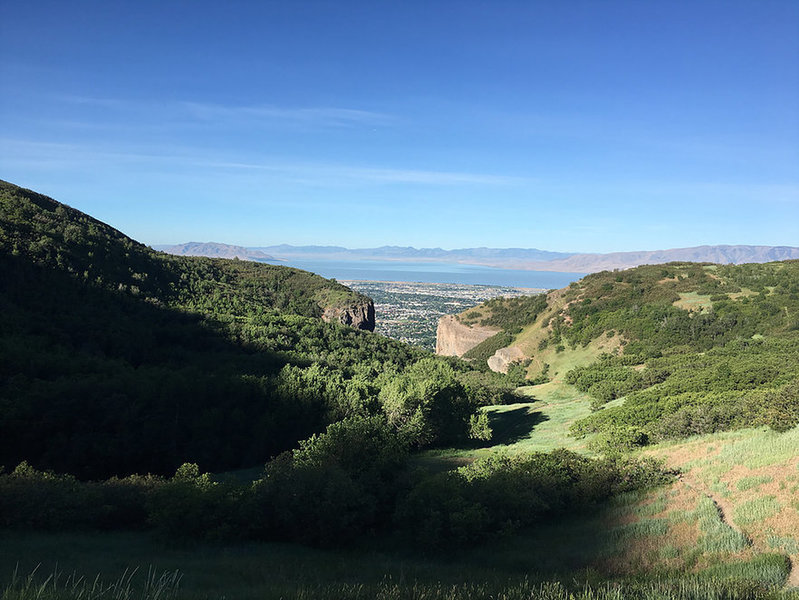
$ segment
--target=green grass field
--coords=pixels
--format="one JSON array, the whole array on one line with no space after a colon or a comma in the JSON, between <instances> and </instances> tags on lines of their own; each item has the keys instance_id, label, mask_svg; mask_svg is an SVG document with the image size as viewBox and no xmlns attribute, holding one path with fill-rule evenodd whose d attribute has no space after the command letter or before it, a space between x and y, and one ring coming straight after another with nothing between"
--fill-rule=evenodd
<instances>
[{"instance_id":1,"label":"green grass field","mask_svg":"<svg viewBox=\"0 0 799 600\"><path fill-rule=\"evenodd\" d=\"M532 400L507 405L491 406L483 409L488 415L493 434L489 445L457 448L438 449L425 452L415 460L419 464L435 471L458 467L474 459L498 451L517 453L541 451L545 452L560 448L590 454L586 449L586 439L577 439L568 435L570 424L590 414L590 398L572 386L557 382L543 384L519 388L518 393Z\"/></svg>"},{"instance_id":2,"label":"green grass field","mask_svg":"<svg viewBox=\"0 0 799 600\"><path fill-rule=\"evenodd\" d=\"M701 312L709 310L712 308L712 303L710 299L710 295L701 295L696 292L684 292L679 294L680 299L674 303L674 306L685 310Z\"/></svg>"},{"instance_id":3,"label":"green grass field","mask_svg":"<svg viewBox=\"0 0 799 600\"><path fill-rule=\"evenodd\" d=\"M732 599L776 598L797 600L798 594L745 593L751 586L727 588L733 580L760 581L775 589L783 585L788 565L781 554L746 554L705 561L699 571L686 580L685 559L696 561L697 553L685 554L678 548L664 544L664 537L675 525L662 517L629 522L630 517L641 509L642 497L633 493L589 514L544 524L521 535L499 539L478 548L440 555L410 554L389 543L375 541L347 550L325 550L278 543L242 543L234 545L165 546L145 534L129 533L4 534L0 539L0 597L4 600L64 598L77 599L110 598L152 600L165 598L198 599L382 598L430 600L467 598L570 599L672 598L697 600L714 597ZM603 584L609 574L632 584L643 581L645 593L632 595L621 591L617 584ZM651 587L672 579L679 582L668 586L669 593ZM26 593L24 580L29 573L35 573ZM20 581L16 594L12 587L15 572ZM648 573L642 581L634 578L641 569ZM558 581L578 593L570 596ZM86 586L103 591L99 594L87 593ZM715 585L728 591L715 596ZM68 588L51 594L55 587ZM677 556L679 560L661 560Z\"/></svg>"},{"instance_id":4,"label":"green grass field","mask_svg":"<svg viewBox=\"0 0 799 600\"><path fill-rule=\"evenodd\" d=\"M557 448L566 448L576 451L585 451L585 441L568 436L569 427L573 422L590 414L590 398L572 386L554 382L520 388L519 393L535 401L528 403L486 408L489 414L496 438L500 442L505 440L505 430L514 427L512 423L506 423L501 416L518 411L523 407L527 407L528 414L538 415L535 419L530 419L532 426L525 435L519 434L508 440L510 444L501 444L500 447L512 452L547 451Z\"/></svg>"}]
</instances>

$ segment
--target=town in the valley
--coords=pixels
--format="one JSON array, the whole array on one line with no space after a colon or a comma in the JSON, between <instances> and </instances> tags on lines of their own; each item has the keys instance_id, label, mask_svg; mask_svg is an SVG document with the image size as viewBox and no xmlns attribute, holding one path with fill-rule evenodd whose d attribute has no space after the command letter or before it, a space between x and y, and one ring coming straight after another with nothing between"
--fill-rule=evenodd
<instances>
[{"instance_id":1,"label":"town in the valley","mask_svg":"<svg viewBox=\"0 0 799 600\"><path fill-rule=\"evenodd\" d=\"M389 337L434 351L436 342L436 329L439 318L447 314L455 314L495 297L512 297L542 293L546 291L542 289L479 285L435 283L371 281L340 281L345 285L372 298L375 304L376 320L376 331Z\"/></svg>"}]
</instances>

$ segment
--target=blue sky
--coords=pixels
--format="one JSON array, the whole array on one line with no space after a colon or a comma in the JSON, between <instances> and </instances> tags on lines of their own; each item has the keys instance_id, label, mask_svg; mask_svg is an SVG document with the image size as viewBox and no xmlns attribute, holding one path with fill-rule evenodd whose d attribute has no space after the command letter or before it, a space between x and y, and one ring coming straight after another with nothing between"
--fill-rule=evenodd
<instances>
[{"instance_id":1,"label":"blue sky","mask_svg":"<svg viewBox=\"0 0 799 600\"><path fill-rule=\"evenodd\" d=\"M0 0L0 177L50 195L107 222L146 244L216 241L246 245L323 244L364 247L388 244L451 248L481 246L600 252L722 244L799 245L799 1L675 1L297 2L61 2Z\"/></svg>"}]
</instances>

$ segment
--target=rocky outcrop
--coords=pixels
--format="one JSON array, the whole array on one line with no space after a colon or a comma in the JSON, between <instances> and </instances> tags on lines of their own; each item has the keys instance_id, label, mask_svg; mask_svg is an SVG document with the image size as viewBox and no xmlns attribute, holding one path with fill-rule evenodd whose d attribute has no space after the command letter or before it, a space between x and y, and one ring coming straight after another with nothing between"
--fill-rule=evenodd
<instances>
[{"instance_id":1,"label":"rocky outcrop","mask_svg":"<svg viewBox=\"0 0 799 600\"><path fill-rule=\"evenodd\" d=\"M437 330L436 355L461 356L485 340L500 332L499 328L475 326L468 326L458 321L454 315L447 315L439 319Z\"/></svg>"},{"instance_id":2,"label":"rocky outcrop","mask_svg":"<svg viewBox=\"0 0 799 600\"><path fill-rule=\"evenodd\" d=\"M375 325L375 311L373 302L367 299L363 301L341 306L333 306L324 308L322 318L326 322L339 323L363 330L374 331Z\"/></svg>"},{"instance_id":3,"label":"rocky outcrop","mask_svg":"<svg viewBox=\"0 0 799 600\"><path fill-rule=\"evenodd\" d=\"M524 353L520 348L513 346L499 349L495 354L487 359L487 363L490 369L496 372L507 373L509 366L514 362L518 362L527 358Z\"/></svg>"}]
</instances>

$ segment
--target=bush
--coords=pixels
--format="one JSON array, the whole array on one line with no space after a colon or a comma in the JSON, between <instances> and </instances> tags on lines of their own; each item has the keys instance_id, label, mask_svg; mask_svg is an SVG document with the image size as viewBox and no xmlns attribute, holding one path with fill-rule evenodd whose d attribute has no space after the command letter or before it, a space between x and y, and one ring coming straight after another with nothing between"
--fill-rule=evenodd
<instances>
[{"instance_id":1,"label":"bush","mask_svg":"<svg viewBox=\"0 0 799 600\"><path fill-rule=\"evenodd\" d=\"M267 464L263 478L254 484L248 510L255 537L284 539L319 545L329 545L356 537L370 527L381 525L393 509L398 479L403 475L407 449L384 416L366 418L356 417L330 425L325 433L313 436L292 453L287 453Z\"/></svg>"},{"instance_id":2,"label":"bush","mask_svg":"<svg viewBox=\"0 0 799 600\"><path fill-rule=\"evenodd\" d=\"M491 440L493 432L489 424L488 415L484 412L480 412L471 416L470 421L470 432L469 437L476 440L487 441Z\"/></svg>"},{"instance_id":3,"label":"bush","mask_svg":"<svg viewBox=\"0 0 799 600\"><path fill-rule=\"evenodd\" d=\"M741 427L752 423L741 410L741 406L737 403L716 404L708 403L684 406L672 414L665 416L653 424L652 429L653 437L658 440L669 439L678 439L691 436L731 429L735 426Z\"/></svg>"},{"instance_id":4,"label":"bush","mask_svg":"<svg viewBox=\"0 0 799 600\"><path fill-rule=\"evenodd\" d=\"M599 433L589 441L588 445L589 449L595 452L602 453L613 456L649 444L649 436L639 428L632 426L625 427L618 427L608 431L604 431Z\"/></svg>"},{"instance_id":5,"label":"bush","mask_svg":"<svg viewBox=\"0 0 799 600\"><path fill-rule=\"evenodd\" d=\"M245 490L235 484L215 482L208 473L200 474L197 464L187 463L178 468L173 478L152 490L147 499L148 520L160 536L167 540L204 539L223 539L242 536L246 530L240 510L241 506L240 498Z\"/></svg>"},{"instance_id":6,"label":"bush","mask_svg":"<svg viewBox=\"0 0 799 600\"><path fill-rule=\"evenodd\" d=\"M77 528L91 526L100 499L98 494L82 485L72 476L55 474L36 470L24 461L15 468L12 473L0 476L0 525L11 528L56 530Z\"/></svg>"},{"instance_id":7,"label":"bush","mask_svg":"<svg viewBox=\"0 0 799 600\"><path fill-rule=\"evenodd\" d=\"M479 407L477 401L469 395L453 369L448 364L431 358L420 360L386 383L380 391L379 399L389 423L398 430L408 444L420 447L436 444L447 444L468 438L471 417Z\"/></svg>"},{"instance_id":8,"label":"bush","mask_svg":"<svg viewBox=\"0 0 799 600\"><path fill-rule=\"evenodd\" d=\"M799 424L799 380L785 385L778 390L767 394L762 403L763 422L775 431L780 432L788 431Z\"/></svg>"},{"instance_id":9,"label":"bush","mask_svg":"<svg viewBox=\"0 0 799 600\"><path fill-rule=\"evenodd\" d=\"M325 468L310 464L297 463L287 454L268 463L264 478L254 485L248 520L254 536L260 539L274 539L299 542L322 546L345 543L358 537L374 520L378 508L373 490L369 490L356 478L338 465L331 465Z\"/></svg>"},{"instance_id":10,"label":"bush","mask_svg":"<svg viewBox=\"0 0 799 600\"><path fill-rule=\"evenodd\" d=\"M150 476L133 476L122 479L114 478L101 482L81 482L72 476L37 470L24 461L9 474L0 474L0 527L52 530L79 529L141 529L147 525L146 497L164 480Z\"/></svg>"},{"instance_id":11,"label":"bush","mask_svg":"<svg viewBox=\"0 0 799 600\"><path fill-rule=\"evenodd\" d=\"M488 537L506 534L558 514L585 509L617 493L661 484L668 478L659 463L651 460L646 461L606 459L592 459L564 450L548 453L538 453L522 456L493 455L457 470L421 479L399 503L395 517L397 528L425 547L443 547L469 543Z\"/></svg>"}]
</instances>

